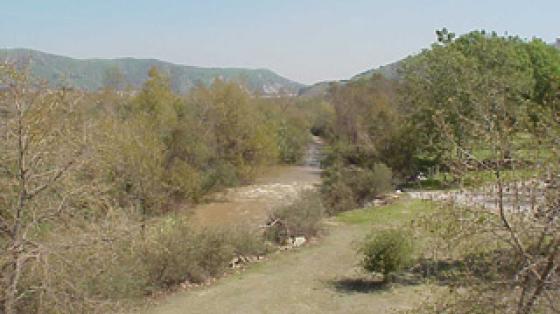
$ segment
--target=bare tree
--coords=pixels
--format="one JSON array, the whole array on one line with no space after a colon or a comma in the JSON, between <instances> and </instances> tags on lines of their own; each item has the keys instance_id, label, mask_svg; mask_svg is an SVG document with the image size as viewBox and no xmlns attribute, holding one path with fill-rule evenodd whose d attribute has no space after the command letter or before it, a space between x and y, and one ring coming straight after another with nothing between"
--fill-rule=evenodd
<instances>
[{"instance_id":1,"label":"bare tree","mask_svg":"<svg viewBox=\"0 0 560 314\"><path fill-rule=\"evenodd\" d=\"M455 140L451 127L442 116L436 114L435 121L446 138L450 153L449 166L456 176L463 177L474 171L489 174L477 189L468 189L456 199L462 214L455 216L461 227L456 230L459 235L450 238L451 242L461 238L468 241L476 237L483 237L492 243L498 243L494 249L498 259L510 263L499 270L498 279L483 284L490 288L485 290L485 297L510 301L505 305L508 311L525 314L543 310L560 313L558 302L560 283L560 182L558 139L560 135L560 124L556 119L555 106L539 107L532 103L510 105L507 98L498 92L481 96L474 111L475 115L469 117L461 116L460 123L470 132L471 144L479 148L478 153L472 151L473 146ZM513 292L504 298L504 284ZM529 106L536 106L531 108L532 118L527 115ZM499 302L488 302L494 306ZM487 153L480 153L480 147Z\"/></svg>"},{"instance_id":2,"label":"bare tree","mask_svg":"<svg viewBox=\"0 0 560 314\"><path fill-rule=\"evenodd\" d=\"M5 123L1 126L4 135L0 143L0 185L3 190L0 199L0 242L2 249L0 260L0 305L6 314L16 314L19 300L24 297L27 291L22 291L20 284L24 270L30 262L41 259L42 245L34 240L34 236L45 223L57 218L65 209L70 191L61 191L57 188L60 181L80 160L86 135L76 131L75 117L73 111L79 97L69 102L71 92L65 89L53 91L40 84L34 82L23 72L8 64L0 65L1 107L4 113Z\"/></svg>"}]
</instances>

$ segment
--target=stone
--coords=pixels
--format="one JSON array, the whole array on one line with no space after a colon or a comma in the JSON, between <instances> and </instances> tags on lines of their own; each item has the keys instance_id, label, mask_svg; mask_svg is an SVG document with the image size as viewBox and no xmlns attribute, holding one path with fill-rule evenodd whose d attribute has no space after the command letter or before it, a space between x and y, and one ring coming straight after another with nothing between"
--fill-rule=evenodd
<instances>
[{"instance_id":1,"label":"stone","mask_svg":"<svg viewBox=\"0 0 560 314\"><path fill-rule=\"evenodd\" d=\"M306 238L304 237L295 237L293 241L293 246L295 247L299 247L305 243L306 243Z\"/></svg>"}]
</instances>

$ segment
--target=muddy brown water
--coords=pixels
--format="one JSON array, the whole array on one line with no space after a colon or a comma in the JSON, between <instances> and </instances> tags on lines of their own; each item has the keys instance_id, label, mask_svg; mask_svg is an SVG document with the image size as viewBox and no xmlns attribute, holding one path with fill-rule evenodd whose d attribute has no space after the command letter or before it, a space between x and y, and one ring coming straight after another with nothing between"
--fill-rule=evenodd
<instances>
[{"instance_id":1,"label":"muddy brown water","mask_svg":"<svg viewBox=\"0 0 560 314\"><path fill-rule=\"evenodd\" d=\"M196 206L193 210L193 222L199 226L210 226L234 224L253 226L262 225L265 221L269 213L274 207L291 202L303 190L316 188L320 182L320 160L322 153L323 143L320 138L314 137L308 148L306 157L302 165L292 166L287 165L266 167L253 184L227 189L211 196L212 201Z\"/></svg>"}]
</instances>

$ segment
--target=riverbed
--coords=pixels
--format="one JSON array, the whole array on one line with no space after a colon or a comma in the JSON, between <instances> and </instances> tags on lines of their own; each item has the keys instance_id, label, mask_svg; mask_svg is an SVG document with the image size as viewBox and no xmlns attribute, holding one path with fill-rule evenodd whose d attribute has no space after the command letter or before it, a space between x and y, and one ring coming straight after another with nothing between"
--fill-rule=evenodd
<instances>
[{"instance_id":1,"label":"riverbed","mask_svg":"<svg viewBox=\"0 0 560 314\"><path fill-rule=\"evenodd\" d=\"M308 147L306 155L301 165L281 165L266 167L252 184L238 187L230 188L211 196L211 201L197 206L193 210L193 224L200 226L215 226L232 224L253 226L262 225L273 208L293 201L301 191L308 189L315 189L320 183L320 159L322 154L323 142L319 137L314 137Z\"/></svg>"}]
</instances>

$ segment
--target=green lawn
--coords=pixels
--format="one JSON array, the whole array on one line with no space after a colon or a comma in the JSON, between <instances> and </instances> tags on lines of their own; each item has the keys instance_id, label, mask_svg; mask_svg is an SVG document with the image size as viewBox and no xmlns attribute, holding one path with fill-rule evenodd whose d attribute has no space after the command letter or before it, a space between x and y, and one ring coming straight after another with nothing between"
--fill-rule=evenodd
<instances>
[{"instance_id":1,"label":"green lawn","mask_svg":"<svg viewBox=\"0 0 560 314\"><path fill-rule=\"evenodd\" d=\"M413 200L405 196L391 204L384 206L358 209L342 213L337 215L336 219L341 222L352 224L388 225L392 226L405 224L410 222L420 215L435 211L436 207L433 202L422 200Z\"/></svg>"}]
</instances>

